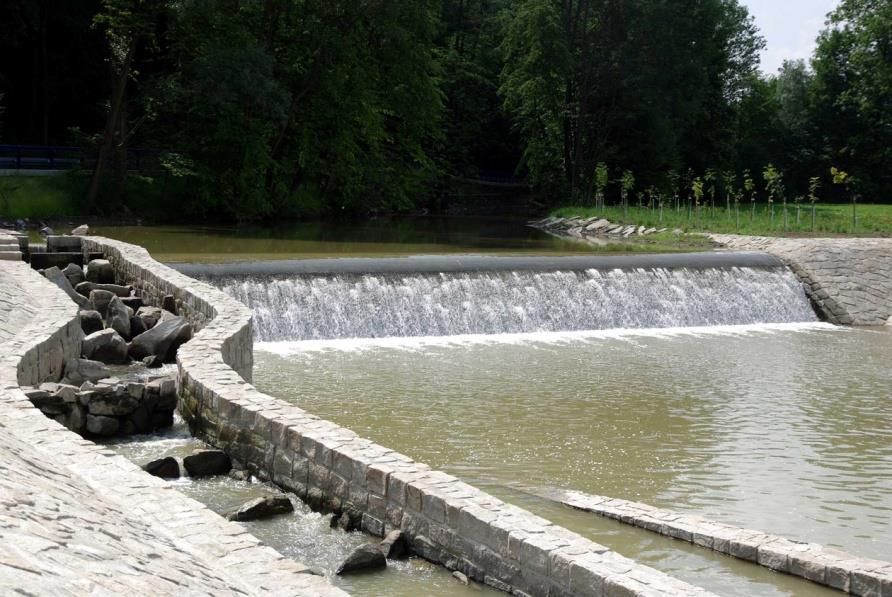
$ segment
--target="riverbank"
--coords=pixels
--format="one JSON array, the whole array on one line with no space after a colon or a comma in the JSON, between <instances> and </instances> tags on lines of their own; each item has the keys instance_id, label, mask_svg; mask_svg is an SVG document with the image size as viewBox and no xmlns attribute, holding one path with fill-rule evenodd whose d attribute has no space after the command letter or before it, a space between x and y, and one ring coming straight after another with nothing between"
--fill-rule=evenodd
<instances>
[{"instance_id":1,"label":"riverbank","mask_svg":"<svg viewBox=\"0 0 892 597\"><path fill-rule=\"evenodd\" d=\"M775 204L772 210L766 203L740 203L739 212L732 206L728 211L723 201L712 207L708 204L701 205L699 210L683 205L666 204L662 210L657 206L638 207L633 205L624 210L621 206L607 206L603 208L572 206L555 209L549 214L552 218L589 220L594 217L606 219L613 223L681 231L685 233L713 233L770 236L821 237L847 235L862 236L892 236L892 205L880 204L857 204L858 226L853 229L852 204L816 204L814 229L812 225L811 203L802 203L798 206L788 202L786 224L781 203Z\"/></svg>"}]
</instances>

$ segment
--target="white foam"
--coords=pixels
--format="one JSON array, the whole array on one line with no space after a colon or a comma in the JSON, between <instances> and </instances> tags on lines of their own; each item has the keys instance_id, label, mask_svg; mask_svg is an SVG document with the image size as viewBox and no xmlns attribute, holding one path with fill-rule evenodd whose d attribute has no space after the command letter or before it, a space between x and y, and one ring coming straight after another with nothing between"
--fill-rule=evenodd
<instances>
[{"instance_id":1,"label":"white foam","mask_svg":"<svg viewBox=\"0 0 892 597\"><path fill-rule=\"evenodd\" d=\"M624 328L603 330L493 334L481 334L442 336L399 337L263 342L255 343L255 350L285 356L303 353L326 351L360 351L384 348L413 351L427 348L476 345L502 345L507 344L520 345L543 344L581 343L609 340L632 340L636 338L671 338L685 336L712 336L716 335L737 336L755 334L770 334L791 332L842 331L846 329L826 323L816 322L800 322L796 323L780 323L635 329Z\"/></svg>"}]
</instances>

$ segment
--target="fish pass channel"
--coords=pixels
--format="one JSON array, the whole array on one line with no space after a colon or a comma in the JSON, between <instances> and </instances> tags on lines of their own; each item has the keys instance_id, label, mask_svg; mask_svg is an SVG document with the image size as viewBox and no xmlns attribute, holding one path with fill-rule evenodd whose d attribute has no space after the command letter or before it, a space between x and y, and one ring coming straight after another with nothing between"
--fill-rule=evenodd
<instances>
[{"instance_id":1,"label":"fish pass channel","mask_svg":"<svg viewBox=\"0 0 892 597\"><path fill-rule=\"evenodd\" d=\"M722 595L831 595L834 591L683 543L557 505L545 497L555 487L634 500L807 541L815 541L867 557L887 558L892 551L892 402L892 373L887 366L892 334L876 330L847 330L819 323L797 279L784 267L764 263L668 264L623 262L623 267L527 268L437 271L382 271L242 272L205 277L251 307L257 317L255 383L260 389L464 480L642 562ZM399 589L383 576L359 592L382 595Z\"/></svg>"}]
</instances>

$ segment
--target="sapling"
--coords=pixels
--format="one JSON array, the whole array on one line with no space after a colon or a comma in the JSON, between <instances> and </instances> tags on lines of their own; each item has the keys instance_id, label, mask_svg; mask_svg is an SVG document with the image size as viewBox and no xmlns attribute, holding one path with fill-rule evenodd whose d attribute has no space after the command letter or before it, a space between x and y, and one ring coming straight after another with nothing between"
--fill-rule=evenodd
<instances>
[{"instance_id":1,"label":"sapling","mask_svg":"<svg viewBox=\"0 0 892 597\"><path fill-rule=\"evenodd\" d=\"M733 171L725 171L722 175L726 198L726 211L730 220L731 214L731 200L732 196L735 196L734 187L736 175Z\"/></svg>"},{"instance_id":2,"label":"sapling","mask_svg":"<svg viewBox=\"0 0 892 597\"><path fill-rule=\"evenodd\" d=\"M710 214L714 216L716 187L716 171L709 167L705 172L703 177L707 192L709 193L710 199Z\"/></svg>"},{"instance_id":3,"label":"sapling","mask_svg":"<svg viewBox=\"0 0 892 597\"><path fill-rule=\"evenodd\" d=\"M794 202L796 210L796 227L798 228L800 224L800 219L801 203L804 197L800 195L794 197Z\"/></svg>"},{"instance_id":4,"label":"sapling","mask_svg":"<svg viewBox=\"0 0 892 597\"><path fill-rule=\"evenodd\" d=\"M852 177L846 172L832 166L831 173L833 183L839 185L843 185L844 187L851 197L853 213L853 233L857 231L857 223L856 198L855 194L852 190Z\"/></svg>"},{"instance_id":5,"label":"sapling","mask_svg":"<svg viewBox=\"0 0 892 597\"><path fill-rule=\"evenodd\" d=\"M752 205L751 216L751 224L754 220L756 203L756 186L749 169L744 170L743 188L745 192L749 193L750 199Z\"/></svg>"},{"instance_id":6,"label":"sapling","mask_svg":"<svg viewBox=\"0 0 892 597\"><path fill-rule=\"evenodd\" d=\"M699 225L700 213L700 202L704 194L704 185L703 180L699 177L695 177L692 183L692 190L694 199L695 211L696 215L695 220Z\"/></svg>"},{"instance_id":7,"label":"sapling","mask_svg":"<svg viewBox=\"0 0 892 597\"><path fill-rule=\"evenodd\" d=\"M818 200L817 192L821 185L819 177L812 177L809 181L809 194L808 198L811 203L812 229L813 234L816 230L816 203Z\"/></svg>"},{"instance_id":8,"label":"sapling","mask_svg":"<svg viewBox=\"0 0 892 597\"><path fill-rule=\"evenodd\" d=\"M633 173L629 170L625 170L622 175L620 182L621 188L621 195L623 203L624 212L624 216L628 217L629 194L635 186L635 179Z\"/></svg>"},{"instance_id":9,"label":"sapling","mask_svg":"<svg viewBox=\"0 0 892 597\"><path fill-rule=\"evenodd\" d=\"M768 196L768 201L770 212L770 223L773 227L774 209L774 201L779 197L783 197L784 193L782 179L782 175L770 162L763 171L763 178L765 182L765 186ZM784 198L784 216L786 216L786 202Z\"/></svg>"},{"instance_id":10,"label":"sapling","mask_svg":"<svg viewBox=\"0 0 892 597\"><path fill-rule=\"evenodd\" d=\"M605 206L605 191L609 181L608 166L603 162L599 162L596 166L595 170L596 204L597 209L603 210Z\"/></svg>"}]
</instances>

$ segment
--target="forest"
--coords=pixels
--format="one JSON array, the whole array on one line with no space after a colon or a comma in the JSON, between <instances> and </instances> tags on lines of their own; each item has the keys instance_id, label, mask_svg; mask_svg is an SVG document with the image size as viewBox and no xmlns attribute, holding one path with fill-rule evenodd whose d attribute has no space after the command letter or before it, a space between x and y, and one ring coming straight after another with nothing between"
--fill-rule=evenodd
<instances>
[{"instance_id":1,"label":"forest","mask_svg":"<svg viewBox=\"0 0 892 597\"><path fill-rule=\"evenodd\" d=\"M121 202L140 206L140 195L152 186L153 208L187 217L245 220L387 213L432 208L473 181L504 181L526 189L544 206L615 204L657 196L686 200L707 188L722 197L745 193L746 201L806 197L819 189L824 201L892 202L892 4L886 0L842 0L828 18L810 61L787 61L777 73L760 73L758 57L765 43L747 9L734 0L200 0L6 0L0 26L0 143L77 146L96 157L76 176L83 212L99 212ZM146 159L137 171L128 157L137 149Z\"/></svg>"}]
</instances>

